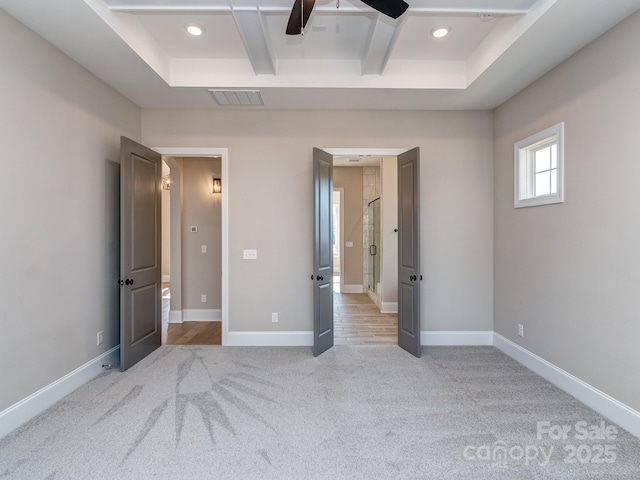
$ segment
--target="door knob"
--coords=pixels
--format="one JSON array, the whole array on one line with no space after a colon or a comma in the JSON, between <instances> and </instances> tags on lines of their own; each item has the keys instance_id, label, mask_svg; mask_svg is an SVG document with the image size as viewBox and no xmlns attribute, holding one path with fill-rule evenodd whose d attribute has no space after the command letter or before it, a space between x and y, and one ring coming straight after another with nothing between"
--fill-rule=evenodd
<instances>
[{"instance_id":1,"label":"door knob","mask_svg":"<svg viewBox=\"0 0 640 480\"><path fill-rule=\"evenodd\" d=\"M118 285L123 286L124 284L124 280L120 280L122 279L118 280Z\"/></svg>"},{"instance_id":2,"label":"door knob","mask_svg":"<svg viewBox=\"0 0 640 480\"><path fill-rule=\"evenodd\" d=\"M132 285L134 284L134 280L132 279L126 279L125 281L125 285Z\"/></svg>"},{"instance_id":3,"label":"door knob","mask_svg":"<svg viewBox=\"0 0 640 480\"><path fill-rule=\"evenodd\" d=\"M319 281L323 281L324 279L322 275L318 275L320 276L317 276L317 278Z\"/></svg>"},{"instance_id":4,"label":"door knob","mask_svg":"<svg viewBox=\"0 0 640 480\"><path fill-rule=\"evenodd\" d=\"M416 281L417 278L416 275L411 275L410 277L410 281Z\"/></svg>"}]
</instances>

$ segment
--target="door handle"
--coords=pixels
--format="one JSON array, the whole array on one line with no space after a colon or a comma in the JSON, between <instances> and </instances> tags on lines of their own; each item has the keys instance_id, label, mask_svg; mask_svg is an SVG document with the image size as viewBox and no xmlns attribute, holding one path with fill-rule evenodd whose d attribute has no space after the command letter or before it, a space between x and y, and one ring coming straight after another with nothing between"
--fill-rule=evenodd
<instances>
[{"instance_id":1,"label":"door handle","mask_svg":"<svg viewBox=\"0 0 640 480\"><path fill-rule=\"evenodd\" d=\"M123 286L125 282L124 281L124 280L119 279L117 283L119 284L117 285Z\"/></svg>"},{"instance_id":2,"label":"door handle","mask_svg":"<svg viewBox=\"0 0 640 480\"><path fill-rule=\"evenodd\" d=\"M320 276L317 276L317 280L321 281L325 280L324 279L322 275L318 275Z\"/></svg>"},{"instance_id":3,"label":"door handle","mask_svg":"<svg viewBox=\"0 0 640 480\"><path fill-rule=\"evenodd\" d=\"M370 244L369 251L370 255L373 256L377 255L377 246L372 244L371 246Z\"/></svg>"},{"instance_id":4,"label":"door handle","mask_svg":"<svg viewBox=\"0 0 640 480\"><path fill-rule=\"evenodd\" d=\"M411 275L410 277L410 281L416 281L417 279L416 275Z\"/></svg>"},{"instance_id":5,"label":"door handle","mask_svg":"<svg viewBox=\"0 0 640 480\"><path fill-rule=\"evenodd\" d=\"M134 280L132 279L126 279L125 281L125 285L132 285L134 284Z\"/></svg>"}]
</instances>

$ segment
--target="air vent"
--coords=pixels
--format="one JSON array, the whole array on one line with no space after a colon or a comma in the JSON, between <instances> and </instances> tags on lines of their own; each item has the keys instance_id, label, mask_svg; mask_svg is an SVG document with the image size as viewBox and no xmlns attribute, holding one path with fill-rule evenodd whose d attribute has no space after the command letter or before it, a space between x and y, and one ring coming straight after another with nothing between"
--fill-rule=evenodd
<instances>
[{"instance_id":1,"label":"air vent","mask_svg":"<svg viewBox=\"0 0 640 480\"><path fill-rule=\"evenodd\" d=\"M218 104L222 106L263 106L264 104L259 90L228 90L208 89Z\"/></svg>"}]
</instances>

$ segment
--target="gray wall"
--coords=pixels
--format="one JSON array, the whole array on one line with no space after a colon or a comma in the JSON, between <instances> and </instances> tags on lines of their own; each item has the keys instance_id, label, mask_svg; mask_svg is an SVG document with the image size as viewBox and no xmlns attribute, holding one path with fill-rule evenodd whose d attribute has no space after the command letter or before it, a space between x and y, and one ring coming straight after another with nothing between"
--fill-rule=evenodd
<instances>
[{"instance_id":1,"label":"gray wall","mask_svg":"<svg viewBox=\"0 0 640 480\"><path fill-rule=\"evenodd\" d=\"M345 243L349 241L353 242L353 247L346 248L344 244L340 248L344 258L344 285L362 285L363 263L362 251L363 237L362 193L363 171L362 167L334 167L334 187L344 187L344 230L343 234Z\"/></svg>"},{"instance_id":2,"label":"gray wall","mask_svg":"<svg viewBox=\"0 0 640 480\"><path fill-rule=\"evenodd\" d=\"M640 411L640 347L640 259L639 250L640 228L640 162L638 143L640 128L640 13L636 13L499 108L495 114L495 331L635 409ZM565 121L565 204L513 209L513 143L561 121ZM517 337L517 323L524 324L525 338Z\"/></svg>"},{"instance_id":3,"label":"gray wall","mask_svg":"<svg viewBox=\"0 0 640 480\"><path fill-rule=\"evenodd\" d=\"M312 150L314 146L329 148L421 148L421 171L422 297L422 330L493 330L493 169L493 114L489 112L302 111L224 110L143 110L143 143L160 147L227 147L229 151L229 325L230 331L312 331L312 284L309 278L312 267ZM257 248L258 260L241 260L243 248ZM271 311L280 313L280 323L271 324Z\"/></svg>"},{"instance_id":4,"label":"gray wall","mask_svg":"<svg viewBox=\"0 0 640 480\"><path fill-rule=\"evenodd\" d=\"M0 364L2 368L0 395L0 411L60 378L119 343L119 292L116 283L119 271L119 146L121 134L138 141L140 134L140 109L49 44L0 10L0 154L4 182L0 191L0 246L0 303L1 307ZM96 333L104 330L104 344L96 347Z\"/></svg>"},{"instance_id":5,"label":"gray wall","mask_svg":"<svg viewBox=\"0 0 640 480\"><path fill-rule=\"evenodd\" d=\"M182 164L183 219L182 250L182 293L182 309L221 309L221 247L221 194L212 194L212 177L221 177L221 160L212 158L184 158ZM207 294L207 303L201 303L201 294ZM190 226L198 226L197 233L190 233ZM207 245L207 253L201 253L201 245Z\"/></svg>"}]
</instances>

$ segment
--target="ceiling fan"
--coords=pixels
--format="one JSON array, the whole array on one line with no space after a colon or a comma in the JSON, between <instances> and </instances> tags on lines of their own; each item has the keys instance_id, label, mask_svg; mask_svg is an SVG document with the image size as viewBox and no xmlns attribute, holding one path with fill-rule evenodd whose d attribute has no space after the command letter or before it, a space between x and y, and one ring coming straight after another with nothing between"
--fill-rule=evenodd
<instances>
[{"instance_id":1,"label":"ceiling fan","mask_svg":"<svg viewBox=\"0 0 640 480\"><path fill-rule=\"evenodd\" d=\"M286 30L286 35L303 35L305 27L316 0L295 0ZM407 9L409 5L403 0L361 0L366 4L383 14L395 19L402 15ZM336 0L337 7L339 7L339 0Z\"/></svg>"}]
</instances>

